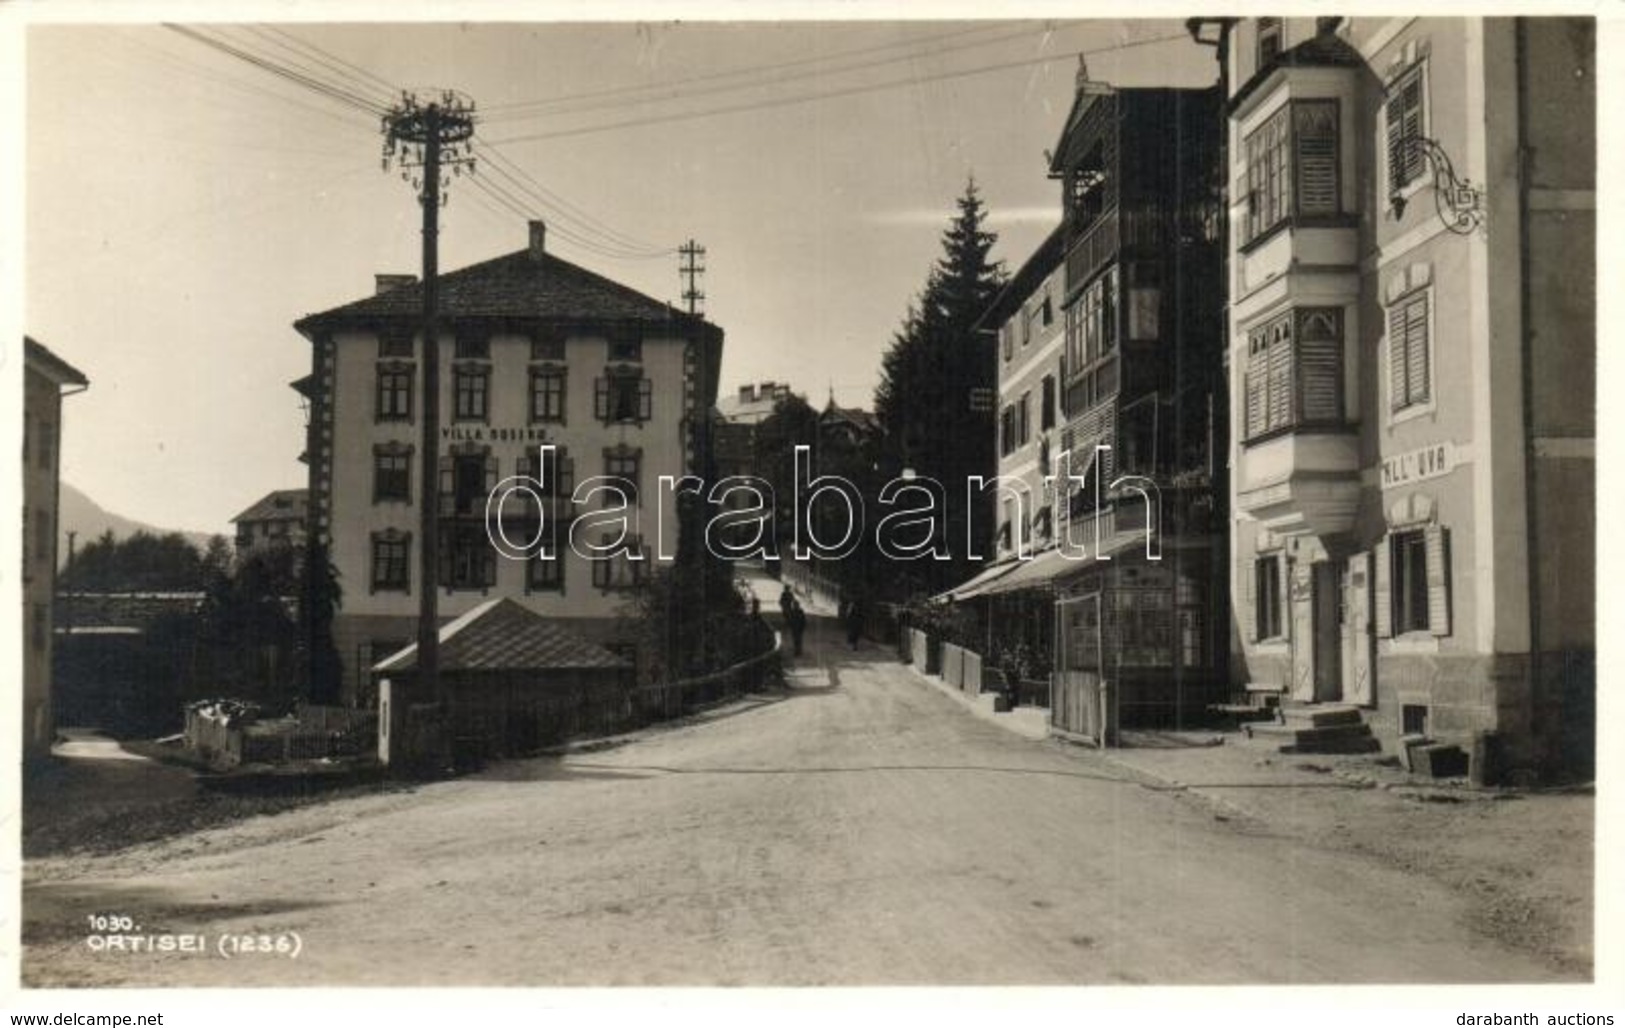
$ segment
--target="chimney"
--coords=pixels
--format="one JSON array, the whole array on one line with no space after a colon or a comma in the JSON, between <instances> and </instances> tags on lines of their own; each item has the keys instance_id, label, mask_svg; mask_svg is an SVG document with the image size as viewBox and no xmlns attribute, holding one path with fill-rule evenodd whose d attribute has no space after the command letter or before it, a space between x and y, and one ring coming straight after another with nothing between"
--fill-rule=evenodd
<instances>
[{"instance_id":1,"label":"chimney","mask_svg":"<svg viewBox=\"0 0 1625 1028\"><path fill-rule=\"evenodd\" d=\"M750 403L755 401L755 386L751 384L747 384L739 387L738 392L738 398L740 403Z\"/></svg>"},{"instance_id":2,"label":"chimney","mask_svg":"<svg viewBox=\"0 0 1625 1028\"><path fill-rule=\"evenodd\" d=\"M375 274L375 295L379 295L401 287L413 285L417 282L417 276L410 274L380 274Z\"/></svg>"},{"instance_id":3,"label":"chimney","mask_svg":"<svg viewBox=\"0 0 1625 1028\"><path fill-rule=\"evenodd\" d=\"M529 229L529 242L528 246L529 256L532 261L540 262L545 252L545 245L546 225L544 221L537 219L528 221Z\"/></svg>"}]
</instances>

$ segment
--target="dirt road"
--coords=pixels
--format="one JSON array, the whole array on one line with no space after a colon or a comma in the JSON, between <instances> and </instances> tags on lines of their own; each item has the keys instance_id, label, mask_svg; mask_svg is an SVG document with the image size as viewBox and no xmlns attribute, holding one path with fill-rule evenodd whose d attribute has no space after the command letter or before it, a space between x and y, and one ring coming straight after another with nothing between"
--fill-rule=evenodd
<instances>
[{"instance_id":1,"label":"dirt road","mask_svg":"<svg viewBox=\"0 0 1625 1028\"><path fill-rule=\"evenodd\" d=\"M669 985L1431 982L1541 981L1552 972L1469 931L1457 896L1369 858L1339 855L1225 821L1192 797L1145 789L1086 752L1020 738L975 718L874 648L851 654L819 624L789 693L745 703L726 716L663 731L618 749L506 764L479 776L399 794L344 800L101 857L41 859L26 868L24 980L30 985ZM200 932L213 950L220 932L298 932L300 957L91 952L86 915L127 914L143 933Z\"/></svg>"}]
</instances>

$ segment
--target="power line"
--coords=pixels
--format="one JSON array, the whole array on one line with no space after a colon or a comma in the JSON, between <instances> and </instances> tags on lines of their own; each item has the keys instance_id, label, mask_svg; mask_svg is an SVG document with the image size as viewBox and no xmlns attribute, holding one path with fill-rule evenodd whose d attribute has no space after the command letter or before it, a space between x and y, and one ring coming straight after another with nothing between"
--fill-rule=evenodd
<instances>
[{"instance_id":1,"label":"power line","mask_svg":"<svg viewBox=\"0 0 1625 1028\"><path fill-rule=\"evenodd\" d=\"M393 101L399 94L398 90L381 88L358 78L352 73L342 68L335 70L331 63L320 57L313 57L259 26L247 25L243 29L291 56L280 59L287 65L316 79L334 82L360 96L384 102ZM247 49L247 44L238 43Z\"/></svg>"},{"instance_id":2,"label":"power line","mask_svg":"<svg viewBox=\"0 0 1625 1028\"><path fill-rule=\"evenodd\" d=\"M347 68L363 78L371 80L392 98L400 93L400 87L366 69L301 38L272 25L268 25L264 28L269 32L290 41L295 45L310 52L320 59L324 59L331 64Z\"/></svg>"},{"instance_id":3,"label":"power line","mask_svg":"<svg viewBox=\"0 0 1625 1028\"><path fill-rule=\"evenodd\" d=\"M263 56L248 51L237 45L217 39L185 26L172 23L164 23L164 27L207 46L346 105L380 117L389 110L385 105L358 95L345 89L313 78Z\"/></svg>"},{"instance_id":4,"label":"power line","mask_svg":"<svg viewBox=\"0 0 1625 1028\"><path fill-rule=\"evenodd\" d=\"M1181 33L1116 45L1003 63L898 79L867 85L725 106L705 110L653 116L603 124L520 135L487 142L503 145L600 133L625 128L685 121L734 113L739 113L857 95L884 90L982 74L1045 63L1071 56L1089 56L1174 41L1187 41L1189 36Z\"/></svg>"},{"instance_id":5,"label":"power line","mask_svg":"<svg viewBox=\"0 0 1625 1028\"><path fill-rule=\"evenodd\" d=\"M575 101L654 91L694 83L744 77L761 77L764 84L804 77L806 74L788 77L781 75L784 69L816 64L827 64L873 53L925 45L989 31L989 25L914 40L900 41L830 54L682 78L663 83L627 86L502 105L495 105L488 110L498 112L486 118L487 122L527 117L523 109L571 104ZM954 47L891 58L877 65L932 55L963 47ZM1030 32L1025 28L1016 33L974 43L967 46L991 45ZM737 85L718 87L723 90L741 88L757 83L745 82ZM598 105L571 108L570 113L598 107ZM688 95L718 90L691 91ZM630 103L649 102L634 100ZM835 69L846 71L854 68Z\"/></svg>"},{"instance_id":6,"label":"power line","mask_svg":"<svg viewBox=\"0 0 1625 1028\"><path fill-rule=\"evenodd\" d=\"M617 231L545 187L514 161L476 135L475 140L479 153L485 156L489 167L512 183L522 192L537 200L543 207L556 208L563 218L580 223L584 229L602 234L611 242L629 251L644 251L650 256L667 256L676 251L672 248L656 246Z\"/></svg>"}]
</instances>

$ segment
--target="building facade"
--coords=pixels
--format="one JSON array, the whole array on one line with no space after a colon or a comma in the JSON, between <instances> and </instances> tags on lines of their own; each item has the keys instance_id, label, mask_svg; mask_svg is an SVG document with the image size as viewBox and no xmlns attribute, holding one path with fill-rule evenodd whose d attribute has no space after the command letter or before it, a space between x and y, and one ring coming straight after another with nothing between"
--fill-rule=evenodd
<instances>
[{"instance_id":1,"label":"building facade","mask_svg":"<svg viewBox=\"0 0 1625 1028\"><path fill-rule=\"evenodd\" d=\"M49 757L56 727L52 690L55 585L58 566L59 469L62 434L62 397L89 387L85 375L36 341L25 337L22 474L23 500L21 567L24 636L23 649L23 755L25 764L34 764Z\"/></svg>"},{"instance_id":2,"label":"building facade","mask_svg":"<svg viewBox=\"0 0 1625 1028\"><path fill-rule=\"evenodd\" d=\"M981 324L999 337L999 477L996 562L954 597L988 596L991 646L1017 637L1055 670L1052 718L1057 729L1098 736L1098 723L1083 724L1069 712L1098 710L1099 690L1109 681L1115 715L1125 723L1179 723L1201 712L1222 684L1224 665L1223 491L1215 483L1223 442L1221 206L1217 201L1221 109L1218 89L1121 89L1089 80L1081 68L1076 98L1052 157L1050 175L1062 184L1061 224L1017 274Z\"/></svg>"},{"instance_id":3,"label":"building facade","mask_svg":"<svg viewBox=\"0 0 1625 1028\"><path fill-rule=\"evenodd\" d=\"M1594 26L1588 19L1363 18L1246 19L1233 29L1229 49L1230 327L1233 577L1238 676L1279 687L1293 701L1355 704L1387 744L1406 733L1468 744L1486 735L1504 768L1539 770L1588 753L1594 674Z\"/></svg>"},{"instance_id":4,"label":"building facade","mask_svg":"<svg viewBox=\"0 0 1625 1028\"><path fill-rule=\"evenodd\" d=\"M309 515L308 504L308 489L274 490L233 518L235 545L239 555L259 546L285 546L300 550L304 546Z\"/></svg>"},{"instance_id":5,"label":"building facade","mask_svg":"<svg viewBox=\"0 0 1625 1028\"><path fill-rule=\"evenodd\" d=\"M437 446L440 615L451 620L489 599L506 596L595 640L608 639L627 595L659 561L676 555L678 522L675 490L660 488L660 477L699 473L721 358L721 329L546 252L543 223L531 222L527 248L440 276L441 431ZM300 320L295 326L313 345L313 373L295 384L309 402L310 530L327 543L345 593L334 627L350 700L368 702L367 668L416 639L421 425L421 289L409 276L379 276L377 294ZM498 485L516 475L531 482L538 500L516 494L500 507L503 532L517 547L539 538L553 558L514 559L498 551L486 529L487 500ZM628 496L626 544L615 557L584 559L571 542L602 544L620 536L613 521L590 517L617 502L609 483ZM554 447L548 467L541 466L542 446Z\"/></svg>"}]
</instances>

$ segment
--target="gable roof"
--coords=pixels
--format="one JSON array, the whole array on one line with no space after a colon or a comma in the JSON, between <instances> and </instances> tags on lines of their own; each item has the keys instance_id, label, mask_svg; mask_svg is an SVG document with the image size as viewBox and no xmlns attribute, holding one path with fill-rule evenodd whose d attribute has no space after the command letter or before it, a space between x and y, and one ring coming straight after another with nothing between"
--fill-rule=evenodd
<instances>
[{"instance_id":1,"label":"gable roof","mask_svg":"<svg viewBox=\"0 0 1625 1028\"><path fill-rule=\"evenodd\" d=\"M484 602L439 629L440 665L441 672L555 669L612 669L629 667L629 662L557 623L528 609L511 598L502 597ZM414 643L372 666L374 672L407 672L417 670L417 647Z\"/></svg>"},{"instance_id":2,"label":"gable roof","mask_svg":"<svg viewBox=\"0 0 1625 1028\"><path fill-rule=\"evenodd\" d=\"M304 519L308 508L308 489L274 490L231 519L231 523L278 519Z\"/></svg>"},{"instance_id":3,"label":"gable roof","mask_svg":"<svg viewBox=\"0 0 1625 1028\"><path fill-rule=\"evenodd\" d=\"M1366 65L1365 59L1355 48L1332 32L1321 32L1308 39L1276 54L1271 60L1261 65L1249 79L1239 87L1227 103L1226 114L1232 114L1245 104L1277 70L1290 67L1333 67L1360 68Z\"/></svg>"},{"instance_id":4,"label":"gable roof","mask_svg":"<svg viewBox=\"0 0 1625 1028\"><path fill-rule=\"evenodd\" d=\"M527 248L439 275L438 282L439 315L445 319L537 319L565 323L588 321L670 325L673 329L697 329L720 337L719 327L547 252L535 256ZM422 315L423 283L417 280L322 312L307 315L295 323L295 328L307 336L322 329L400 319L418 319Z\"/></svg>"},{"instance_id":5,"label":"gable roof","mask_svg":"<svg viewBox=\"0 0 1625 1028\"><path fill-rule=\"evenodd\" d=\"M29 364L61 385L71 385L88 386L88 380L84 374L31 337L25 336L25 358Z\"/></svg>"}]
</instances>

